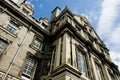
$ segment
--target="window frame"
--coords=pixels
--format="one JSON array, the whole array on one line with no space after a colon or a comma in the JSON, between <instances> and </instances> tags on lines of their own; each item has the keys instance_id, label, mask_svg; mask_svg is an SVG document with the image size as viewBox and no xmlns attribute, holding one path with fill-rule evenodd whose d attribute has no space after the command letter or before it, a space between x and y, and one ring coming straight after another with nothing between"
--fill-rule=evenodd
<instances>
[{"instance_id":1,"label":"window frame","mask_svg":"<svg viewBox=\"0 0 120 80\"><path fill-rule=\"evenodd\" d=\"M97 75L98 79L99 80L105 80L104 75L104 74L101 64L99 62L95 61L95 71ZM101 75L98 75L98 71L96 70L99 70L99 74ZM98 68L99 69L96 68L97 66Z\"/></svg>"},{"instance_id":2,"label":"window frame","mask_svg":"<svg viewBox=\"0 0 120 80\"><path fill-rule=\"evenodd\" d=\"M22 70L22 76L23 76L30 79L33 79L34 78L35 72L36 72L37 66L38 65L38 62L37 59L33 55L32 56L31 55L28 55L25 60L24 65ZM31 68L31 72L30 73L33 72L32 74L28 74L24 72L26 65L29 66L29 68ZM28 61L28 59L31 59L34 60L36 63L34 63L34 66L32 66L32 69L30 64L28 65L27 61ZM28 68L28 67L27 68ZM28 69L27 69L28 70Z\"/></svg>"},{"instance_id":3,"label":"window frame","mask_svg":"<svg viewBox=\"0 0 120 80\"><path fill-rule=\"evenodd\" d=\"M37 51L40 51L42 48L43 42L42 44L42 39L39 39L43 37L37 36L35 35L30 45L29 44L30 48L31 48ZM35 40L39 40L40 41L40 45L39 48L34 46L34 42Z\"/></svg>"},{"instance_id":4,"label":"window frame","mask_svg":"<svg viewBox=\"0 0 120 80\"><path fill-rule=\"evenodd\" d=\"M36 38L33 42L33 46L36 48L40 49L41 45L41 41L40 40Z\"/></svg>"},{"instance_id":5,"label":"window frame","mask_svg":"<svg viewBox=\"0 0 120 80\"><path fill-rule=\"evenodd\" d=\"M76 53L77 63L77 68L82 75L86 77L88 77L88 73L87 69L88 71L87 60L86 53L80 49L77 49ZM83 57L84 55L84 61L85 59L84 64L85 67L83 67L85 71L84 70L84 74L79 70L78 59L78 54L82 54ZM81 53L78 53L79 52Z\"/></svg>"},{"instance_id":6,"label":"window frame","mask_svg":"<svg viewBox=\"0 0 120 80\"><path fill-rule=\"evenodd\" d=\"M4 41L2 42L6 43L6 45L4 49L0 54L0 58L6 51L6 49L7 49L10 42L10 41L4 39L0 37L0 41Z\"/></svg>"},{"instance_id":7,"label":"window frame","mask_svg":"<svg viewBox=\"0 0 120 80\"><path fill-rule=\"evenodd\" d=\"M7 30L11 33L16 34L19 28L19 25L11 20L10 21L6 26L5 29L6 27L6 31ZM11 30L12 30L12 31L11 32Z\"/></svg>"}]
</instances>

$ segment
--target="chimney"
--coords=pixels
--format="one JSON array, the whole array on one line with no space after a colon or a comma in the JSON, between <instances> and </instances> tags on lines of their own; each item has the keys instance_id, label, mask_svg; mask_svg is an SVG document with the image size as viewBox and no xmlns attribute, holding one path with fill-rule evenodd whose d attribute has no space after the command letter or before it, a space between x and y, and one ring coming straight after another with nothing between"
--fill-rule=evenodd
<instances>
[{"instance_id":1,"label":"chimney","mask_svg":"<svg viewBox=\"0 0 120 80\"><path fill-rule=\"evenodd\" d=\"M57 17L59 16L60 12L61 9L57 6L52 12L51 19L52 20Z\"/></svg>"}]
</instances>

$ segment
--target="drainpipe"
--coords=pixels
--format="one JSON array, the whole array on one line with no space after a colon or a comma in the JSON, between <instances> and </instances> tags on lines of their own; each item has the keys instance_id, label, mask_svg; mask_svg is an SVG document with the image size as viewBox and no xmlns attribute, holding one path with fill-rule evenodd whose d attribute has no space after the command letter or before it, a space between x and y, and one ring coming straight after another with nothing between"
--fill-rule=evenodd
<instances>
[{"instance_id":1,"label":"drainpipe","mask_svg":"<svg viewBox=\"0 0 120 80\"><path fill-rule=\"evenodd\" d=\"M11 62L10 63L10 64L5 74L5 75L2 80L6 80L6 78L10 71L18 55L22 47L22 46L24 43L28 35L28 34L30 31L32 27L32 25L27 31L22 41L19 46L19 47L16 52Z\"/></svg>"}]
</instances>

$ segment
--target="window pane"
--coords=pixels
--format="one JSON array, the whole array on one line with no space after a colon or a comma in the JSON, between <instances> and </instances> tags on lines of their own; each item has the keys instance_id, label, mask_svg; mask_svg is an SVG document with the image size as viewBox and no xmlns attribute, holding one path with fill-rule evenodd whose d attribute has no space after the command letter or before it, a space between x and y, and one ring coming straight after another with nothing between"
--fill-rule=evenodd
<instances>
[{"instance_id":1,"label":"window pane","mask_svg":"<svg viewBox=\"0 0 120 80\"><path fill-rule=\"evenodd\" d=\"M104 80L103 75L102 69L100 65L96 64L96 68L97 76L99 80Z\"/></svg>"},{"instance_id":2,"label":"window pane","mask_svg":"<svg viewBox=\"0 0 120 80\"><path fill-rule=\"evenodd\" d=\"M6 27L6 29L12 33L15 33L17 31L18 25L16 24L12 21L10 21L10 22Z\"/></svg>"},{"instance_id":3,"label":"window pane","mask_svg":"<svg viewBox=\"0 0 120 80\"><path fill-rule=\"evenodd\" d=\"M79 51L77 55L78 61L78 67L79 71L83 74L82 75L86 76L86 64L85 55L84 55L80 52Z\"/></svg>"},{"instance_id":4,"label":"window pane","mask_svg":"<svg viewBox=\"0 0 120 80\"><path fill-rule=\"evenodd\" d=\"M24 67L23 74L24 74L30 77L32 76L32 73L34 73L36 67L37 61L36 60L32 58L28 58L26 62L25 69Z\"/></svg>"},{"instance_id":5,"label":"window pane","mask_svg":"<svg viewBox=\"0 0 120 80\"><path fill-rule=\"evenodd\" d=\"M4 51L7 45L7 43L1 40L0 41L0 54Z\"/></svg>"},{"instance_id":6,"label":"window pane","mask_svg":"<svg viewBox=\"0 0 120 80\"><path fill-rule=\"evenodd\" d=\"M33 44L34 47L39 48L40 48L40 41L36 39Z\"/></svg>"},{"instance_id":7,"label":"window pane","mask_svg":"<svg viewBox=\"0 0 120 80\"><path fill-rule=\"evenodd\" d=\"M16 29L10 25L8 25L7 24L6 29L13 33L17 30Z\"/></svg>"}]
</instances>

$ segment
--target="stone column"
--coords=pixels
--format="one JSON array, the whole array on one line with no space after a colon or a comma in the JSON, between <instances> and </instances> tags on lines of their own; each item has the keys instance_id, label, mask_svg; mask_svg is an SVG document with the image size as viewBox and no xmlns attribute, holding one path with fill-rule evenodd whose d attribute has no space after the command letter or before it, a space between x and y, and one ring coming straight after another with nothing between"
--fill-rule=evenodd
<instances>
[{"instance_id":1,"label":"stone column","mask_svg":"<svg viewBox=\"0 0 120 80\"><path fill-rule=\"evenodd\" d=\"M70 38L68 34L66 32L63 36L63 46L62 59L62 64L67 64L65 63L71 64L71 60L70 49Z\"/></svg>"}]
</instances>

